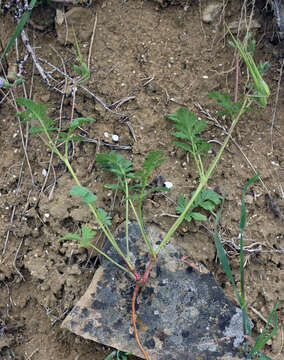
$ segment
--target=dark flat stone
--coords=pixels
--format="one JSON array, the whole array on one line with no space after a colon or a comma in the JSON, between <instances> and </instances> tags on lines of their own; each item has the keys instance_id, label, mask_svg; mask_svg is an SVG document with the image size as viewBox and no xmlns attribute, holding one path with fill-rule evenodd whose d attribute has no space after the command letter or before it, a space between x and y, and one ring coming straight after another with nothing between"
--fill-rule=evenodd
<instances>
[{"instance_id":1,"label":"dark flat stone","mask_svg":"<svg viewBox=\"0 0 284 360\"><path fill-rule=\"evenodd\" d=\"M203 267L185 265L180 261L183 255L180 250L169 243L160 254L157 266L153 268L147 283L138 293L136 308L136 321L140 340L151 359L188 359L204 359L208 360L242 358L243 351L241 346L243 341L241 310L232 303L224 294L212 275ZM133 333L131 321L131 300L134 283L126 279L125 274L108 261L104 260L102 265L97 271L87 291L64 321L62 326L83 337L125 351L130 351L137 356L141 356ZM147 257L144 244L137 223L131 223L129 227L130 248L132 261L139 270L144 270ZM163 235L156 226L151 226L147 230L154 246L161 241ZM125 234L122 230L117 236L121 248L125 249ZM108 254L124 265L113 249L108 249Z\"/></svg>"}]
</instances>

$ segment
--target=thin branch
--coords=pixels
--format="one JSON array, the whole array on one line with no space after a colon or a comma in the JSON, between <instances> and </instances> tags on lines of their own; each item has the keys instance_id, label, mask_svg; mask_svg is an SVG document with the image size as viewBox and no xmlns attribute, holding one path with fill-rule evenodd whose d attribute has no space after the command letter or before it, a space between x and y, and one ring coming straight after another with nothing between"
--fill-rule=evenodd
<instances>
[{"instance_id":1,"label":"thin branch","mask_svg":"<svg viewBox=\"0 0 284 360\"><path fill-rule=\"evenodd\" d=\"M90 43L88 58L88 61L87 66L89 70L90 68L90 64L92 51L93 45L95 34L97 23L97 14L96 12L94 23L92 34L91 40Z\"/></svg>"}]
</instances>

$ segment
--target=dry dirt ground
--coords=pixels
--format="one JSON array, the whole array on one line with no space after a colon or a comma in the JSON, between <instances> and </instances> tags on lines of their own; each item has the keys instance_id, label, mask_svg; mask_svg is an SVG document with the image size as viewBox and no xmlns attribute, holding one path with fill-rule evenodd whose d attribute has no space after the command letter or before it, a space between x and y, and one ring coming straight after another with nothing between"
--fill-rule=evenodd
<instances>
[{"instance_id":1,"label":"dry dirt ground","mask_svg":"<svg viewBox=\"0 0 284 360\"><path fill-rule=\"evenodd\" d=\"M218 107L206 94L214 89L233 94L235 81L234 52L226 43L224 21L230 24L252 16L252 32L257 41L256 59L270 62L271 66L265 77L271 90L268 107L258 112L249 112L242 118L234 135L236 145L230 143L209 183L209 188L217 188L226 198L221 225L221 234L230 257L234 274L238 281L238 228L241 190L247 179L255 174L253 168L260 171L261 180L254 184L246 197L247 209L247 225L245 234L246 282L248 312L255 325L255 336L261 332L275 301L279 301L278 314L281 321L284 315L284 235L283 224L284 194L283 115L284 111L283 88L280 81L281 59L281 44L277 40L271 12L264 9L265 1L244 1L231 0L220 2L221 9L209 24L202 21L203 12L209 2L194 0L165 6L164 1L100 0L79 10L73 21L83 57L87 62L92 31L96 22L90 61L91 77L86 87L117 112L129 115L127 119L109 112L79 89L75 101L75 116L93 116L97 122L84 126L88 138L100 140L100 146L93 143L75 143L72 155L72 165L81 181L99 196L99 204L112 213L114 229L125 219L121 199L102 187L111 180L93 164L95 153L109 151L103 141L112 142L112 133L119 136L119 145L130 145L129 150L121 150L137 167L149 150L162 149L168 158L150 180L159 175L173 184L170 194L155 196L147 200L144 209L145 223L153 221L165 231L174 222L176 196L181 193L189 194L196 188L197 174L191 159L173 145L170 122L163 116L184 105L206 120L207 126L204 136L208 140L214 140L207 162L211 161L224 138L224 132L214 121ZM79 249L73 244L60 244L57 240L68 232L77 230L83 224L94 224L89 212L68 194L74 182L54 156L47 179L51 154L38 138L29 137L26 149L29 167L21 143L27 139L26 125L19 126L11 93L0 104L0 240L0 359L68 360L81 359L103 360L112 350L80 338L60 328L62 320L86 290L97 266L95 254L87 249ZM71 26L67 37L65 23L54 26L56 8L67 11L73 6L44 2L33 13L32 22L25 28L37 55L63 70L61 61L65 62L67 73L74 77L72 66L76 57L76 50L68 40L74 43ZM230 298L235 299L234 292L218 261L210 230L214 225L214 215L203 226L198 223L183 224L175 235L174 241L183 247L185 255L203 263L214 275ZM27 96L49 105L48 112L57 122L60 117L64 129L71 115L72 97L64 99L61 113L61 95L46 86L29 58L23 67ZM15 28L12 9L1 17L0 32L1 40L5 46ZM283 333L282 329L264 350L274 358L282 359ZM17 56L15 48L6 56L10 66L16 62ZM269 191L280 211L274 211L265 195ZM244 83L247 75L245 67L241 66L240 83ZM227 128L231 121L226 118L218 118L219 124ZM56 71L52 74L57 84L64 78ZM23 46L19 40L18 50L20 59L24 56ZM16 96L23 96L23 89L18 86ZM47 72L53 69L41 63ZM2 99L6 91L0 91ZM271 134L271 123L275 123Z\"/></svg>"}]
</instances>

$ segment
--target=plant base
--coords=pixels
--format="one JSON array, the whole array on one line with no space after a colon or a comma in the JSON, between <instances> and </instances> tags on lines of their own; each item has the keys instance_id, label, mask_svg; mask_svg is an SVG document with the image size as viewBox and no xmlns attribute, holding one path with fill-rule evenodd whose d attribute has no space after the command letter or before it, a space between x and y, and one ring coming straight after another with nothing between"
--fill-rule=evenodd
<instances>
[{"instance_id":1,"label":"plant base","mask_svg":"<svg viewBox=\"0 0 284 360\"><path fill-rule=\"evenodd\" d=\"M243 337L241 311L226 297L212 275L205 270L201 272L190 266L183 264L181 260L184 254L170 243L163 248L160 254L157 265L153 267L146 284L138 293L136 304L136 323L140 340L151 360L172 359L190 359L202 358L207 360L241 358ZM97 270L91 283L86 292L63 322L62 326L83 337L123 351L130 351L134 355L142 357L134 336L131 321L131 298L135 284L121 271L111 263L104 260L101 267ZM132 264L143 274L148 258L139 228L138 223L129 223L129 235ZM157 226L148 226L147 230L155 249L164 236ZM125 233L120 229L116 237L121 247L125 244ZM120 260L113 249L108 249L107 253L119 262Z\"/></svg>"}]
</instances>

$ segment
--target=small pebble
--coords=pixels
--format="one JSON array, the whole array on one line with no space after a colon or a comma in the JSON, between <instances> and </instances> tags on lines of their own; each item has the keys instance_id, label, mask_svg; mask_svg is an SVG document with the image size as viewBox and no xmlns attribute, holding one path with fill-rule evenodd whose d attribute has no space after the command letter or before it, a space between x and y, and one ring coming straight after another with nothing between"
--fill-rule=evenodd
<instances>
[{"instance_id":1,"label":"small pebble","mask_svg":"<svg viewBox=\"0 0 284 360\"><path fill-rule=\"evenodd\" d=\"M45 169L42 170L42 174L45 178L47 175L47 170Z\"/></svg>"},{"instance_id":2,"label":"small pebble","mask_svg":"<svg viewBox=\"0 0 284 360\"><path fill-rule=\"evenodd\" d=\"M164 186L169 189L173 187L173 183L169 181L165 181L167 182L164 182Z\"/></svg>"},{"instance_id":3,"label":"small pebble","mask_svg":"<svg viewBox=\"0 0 284 360\"><path fill-rule=\"evenodd\" d=\"M118 142L119 140L119 136L115 134L112 135L112 139L114 142Z\"/></svg>"},{"instance_id":4,"label":"small pebble","mask_svg":"<svg viewBox=\"0 0 284 360\"><path fill-rule=\"evenodd\" d=\"M104 132L104 135L107 139L109 136L108 132Z\"/></svg>"}]
</instances>

